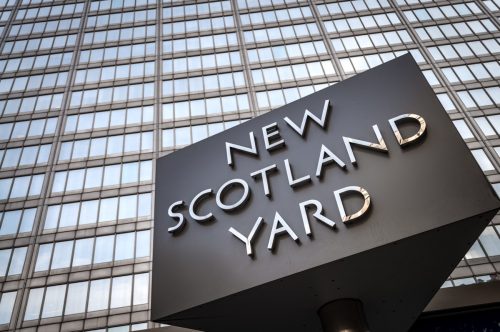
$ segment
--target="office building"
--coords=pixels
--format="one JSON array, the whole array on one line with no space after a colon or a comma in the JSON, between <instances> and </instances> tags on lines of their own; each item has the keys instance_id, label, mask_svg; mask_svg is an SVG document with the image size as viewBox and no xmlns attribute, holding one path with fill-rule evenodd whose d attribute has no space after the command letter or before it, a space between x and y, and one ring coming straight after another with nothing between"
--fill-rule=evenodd
<instances>
[{"instance_id":1,"label":"office building","mask_svg":"<svg viewBox=\"0 0 500 332\"><path fill-rule=\"evenodd\" d=\"M0 0L0 331L133 331L161 326L149 321L150 282L155 168L155 159L380 64L410 51L493 187L500 192L500 64L500 2L496 0L455 1L381 0L330 1L309 0L235 0L213 1L143 0L89 1ZM498 281L500 277L500 218L495 218L443 285L443 289Z\"/></svg>"}]
</instances>

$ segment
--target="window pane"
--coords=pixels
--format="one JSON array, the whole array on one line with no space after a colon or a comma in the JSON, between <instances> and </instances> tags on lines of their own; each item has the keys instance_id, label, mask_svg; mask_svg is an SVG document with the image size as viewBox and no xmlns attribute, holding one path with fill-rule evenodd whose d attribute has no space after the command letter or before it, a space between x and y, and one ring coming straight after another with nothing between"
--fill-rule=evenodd
<instances>
[{"instance_id":1,"label":"window pane","mask_svg":"<svg viewBox=\"0 0 500 332\"><path fill-rule=\"evenodd\" d=\"M95 247L94 264L99 263L108 262L112 261L114 244L114 235L107 236L97 237L95 243L96 241Z\"/></svg>"},{"instance_id":2,"label":"window pane","mask_svg":"<svg viewBox=\"0 0 500 332\"><path fill-rule=\"evenodd\" d=\"M72 283L68 285L68 291L67 298L66 302L65 315L80 313L84 312L87 298L88 282L81 282L79 283Z\"/></svg>"},{"instance_id":3,"label":"window pane","mask_svg":"<svg viewBox=\"0 0 500 332\"><path fill-rule=\"evenodd\" d=\"M148 303L149 285L149 273L145 273L143 274L138 274L134 276L134 292L133 305L136 305Z\"/></svg>"},{"instance_id":4,"label":"window pane","mask_svg":"<svg viewBox=\"0 0 500 332\"><path fill-rule=\"evenodd\" d=\"M26 306L26 310L24 320L31 320L38 319L39 317L42 302L43 298L44 288L37 288L35 289L31 289L29 294L28 301Z\"/></svg>"},{"instance_id":5,"label":"window pane","mask_svg":"<svg viewBox=\"0 0 500 332\"><path fill-rule=\"evenodd\" d=\"M4 293L0 295L1 296L0 303L0 325L10 323L11 318L14 304L16 299L17 292L7 292L9 293Z\"/></svg>"},{"instance_id":6,"label":"window pane","mask_svg":"<svg viewBox=\"0 0 500 332\"><path fill-rule=\"evenodd\" d=\"M78 266L91 264L92 260L92 256L94 239L90 238L88 239L81 239L76 241L75 245L75 249L73 257L73 261L72 266Z\"/></svg>"},{"instance_id":7,"label":"window pane","mask_svg":"<svg viewBox=\"0 0 500 332\"><path fill-rule=\"evenodd\" d=\"M148 257L150 254L150 232L148 229L147 231L143 231L137 232L136 243L136 257Z\"/></svg>"},{"instance_id":8,"label":"window pane","mask_svg":"<svg viewBox=\"0 0 500 332\"><path fill-rule=\"evenodd\" d=\"M110 279L103 279L99 280L95 280L91 281L90 291L89 295L88 312L93 311L106 309L108 308L109 294L110 283Z\"/></svg>"},{"instance_id":9,"label":"window pane","mask_svg":"<svg viewBox=\"0 0 500 332\"><path fill-rule=\"evenodd\" d=\"M121 260L134 258L134 233L127 233L123 234L118 234L116 237L116 243L115 260Z\"/></svg>"},{"instance_id":10,"label":"window pane","mask_svg":"<svg viewBox=\"0 0 500 332\"><path fill-rule=\"evenodd\" d=\"M64 242L59 242L55 244L52 263L51 269L66 268L70 266L71 261L71 257L73 246L73 241L66 241Z\"/></svg>"},{"instance_id":11,"label":"window pane","mask_svg":"<svg viewBox=\"0 0 500 332\"><path fill-rule=\"evenodd\" d=\"M130 306L131 302L132 292L132 276L125 276L113 278L112 292L111 303L111 308L114 308L126 306Z\"/></svg>"},{"instance_id":12,"label":"window pane","mask_svg":"<svg viewBox=\"0 0 500 332\"><path fill-rule=\"evenodd\" d=\"M62 313L64 302L66 289L66 285L59 285L57 286L52 286L47 288L46 291L45 297L42 314L42 318L54 317L62 315Z\"/></svg>"}]
</instances>

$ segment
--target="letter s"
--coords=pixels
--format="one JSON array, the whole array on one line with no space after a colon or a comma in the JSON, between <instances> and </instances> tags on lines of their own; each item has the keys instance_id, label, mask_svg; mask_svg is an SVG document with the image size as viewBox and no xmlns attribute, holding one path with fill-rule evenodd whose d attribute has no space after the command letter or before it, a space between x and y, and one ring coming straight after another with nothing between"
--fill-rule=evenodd
<instances>
[{"instance_id":1,"label":"letter s","mask_svg":"<svg viewBox=\"0 0 500 332\"><path fill-rule=\"evenodd\" d=\"M180 200L182 201L173 202L175 203L171 204L168 210L168 215L175 220L178 219L178 223L174 226L167 229L169 230L166 230L170 233L174 233L177 231L182 229L185 223L185 219L182 213L174 212L172 211L176 208L184 205L184 201Z\"/></svg>"}]
</instances>

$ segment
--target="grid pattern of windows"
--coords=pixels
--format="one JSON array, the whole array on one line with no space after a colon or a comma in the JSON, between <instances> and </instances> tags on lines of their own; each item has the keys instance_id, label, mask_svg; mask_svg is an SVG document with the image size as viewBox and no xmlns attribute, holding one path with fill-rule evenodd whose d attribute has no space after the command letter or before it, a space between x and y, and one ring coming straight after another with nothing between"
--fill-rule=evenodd
<instances>
[{"instance_id":1,"label":"grid pattern of windows","mask_svg":"<svg viewBox=\"0 0 500 332\"><path fill-rule=\"evenodd\" d=\"M60 242L43 244L39 245L35 266L35 272L74 267L111 262L117 262L123 260L149 257L150 241L150 230L144 231L124 233ZM15 274L19 274L26 254L26 247L21 248L16 248L12 255L11 264L8 271L9 275ZM3 258L9 255L0 250L0 261L8 262ZM0 276L5 275L5 271L0 271Z\"/></svg>"},{"instance_id":2,"label":"grid pattern of windows","mask_svg":"<svg viewBox=\"0 0 500 332\"><path fill-rule=\"evenodd\" d=\"M21 121L8 123L4 123L0 124L0 141L9 141L27 138L46 136L53 135L55 131L58 119L54 116L53 118L41 119L29 121Z\"/></svg>"},{"instance_id":3,"label":"grid pattern of windows","mask_svg":"<svg viewBox=\"0 0 500 332\"><path fill-rule=\"evenodd\" d=\"M30 289L24 320L26 321L41 318L46 318L72 314L102 310L127 306L146 304L148 301L149 277L149 273L138 274L74 283L51 286L44 288L34 288Z\"/></svg>"},{"instance_id":4,"label":"grid pattern of windows","mask_svg":"<svg viewBox=\"0 0 500 332\"><path fill-rule=\"evenodd\" d=\"M478 34L492 33L498 31L494 24L488 19L484 19L482 20L473 20L464 22L431 26L427 26L422 28L416 28L415 30L419 37L423 41L449 39L468 36Z\"/></svg>"},{"instance_id":5,"label":"grid pattern of windows","mask_svg":"<svg viewBox=\"0 0 500 332\"><path fill-rule=\"evenodd\" d=\"M164 129L162 133L162 145L164 149L168 149L179 148L197 142L222 131L230 128L240 123L240 121L229 121L222 123L214 123L199 125L194 125L190 127L178 127L171 129Z\"/></svg>"},{"instance_id":6,"label":"grid pattern of windows","mask_svg":"<svg viewBox=\"0 0 500 332\"><path fill-rule=\"evenodd\" d=\"M133 58L140 57L154 56L156 54L155 47L155 43L146 43L142 44L137 44L103 48L93 49L89 50L85 50L80 53L79 64L94 62L121 60Z\"/></svg>"},{"instance_id":7,"label":"grid pattern of windows","mask_svg":"<svg viewBox=\"0 0 500 332\"><path fill-rule=\"evenodd\" d=\"M42 186L44 179L44 174L37 174L39 175L27 176L22 176L11 178L4 178L0 179L0 200L22 199L31 198L41 195Z\"/></svg>"},{"instance_id":8,"label":"grid pattern of windows","mask_svg":"<svg viewBox=\"0 0 500 332\"><path fill-rule=\"evenodd\" d=\"M73 54L71 51L66 53L57 53L48 55L44 55L29 57L18 58L14 58L6 60L0 60L0 71L6 72L15 72L25 70L34 70L48 68L58 67L62 66L66 66L70 64Z\"/></svg>"},{"instance_id":9,"label":"grid pattern of windows","mask_svg":"<svg viewBox=\"0 0 500 332\"><path fill-rule=\"evenodd\" d=\"M143 63L138 63L98 68L82 70L78 70L76 73L74 84L88 84L97 83L102 81L121 80L154 75L155 63L153 62L147 62Z\"/></svg>"},{"instance_id":10,"label":"grid pattern of windows","mask_svg":"<svg viewBox=\"0 0 500 332\"><path fill-rule=\"evenodd\" d=\"M461 17L467 16L475 14L482 14L482 12L475 2L469 2L468 3L449 5L442 6L430 7L414 10L404 11L406 18L411 22L421 22L439 20L446 18L450 18Z\"/></svg>"},{"instance_id":11,"label":"grid pattern of windows","mask_svg":"<svg viewBox=\"0 0 500 332\"><path fill-rule=\"evenodd\" d=\"M48 163L49 155L53 144L43 144L45 145L27 146L23 147L0 150L0 169L16 168L20 167L36 165L36 166L43 165Z\"/></svg>"},{"instance_id":12,"label":"grid pattern of windows","mask_svg":"<svg viewBox=\"0 0 500 332\"><path fill-rule=\"evenodd\" d=\"M348 58L341 58L340 62L343 69L346 74L355 73L359 73L363 71L377 66L383 63L391 60L406 53L410 52L414 58L416 62L420 64L425 63L425 60L422 55L418 49L412 49L408 51L384 52L368 55L356 56Z\"/></svg>"},{"instance_id":13,"label":"grid pattern of windows","mask_svg":"<svg viewBox=\"0 0 500 332\"><path fill-rule=\"evenodd\" d=\"M31 233L35 219L37 208L30 208L32 209L16 210L11 210L0 212L0 237L8 237L19 234Z\"/></svg>"},{"instance_id":14,"label":"grid pattern of windows","mask_svg":"<svg viewBox=\"0 0 500 332\"><path fill-rule=\"evenodd\" d=\"M106 15L90 16L87 21L86 27L101 27L110 25L121 24L133 23L138 22L142 22L156 19L156 9L150 10L134 11L130 12L110 14Z\"/></svg>"},{"instance_id":15,"label":"grid pattern of windows","mask_svg":"<svg viewBox=\"0 0 500 332\"><path fill-rule=\"evenodd\" d=\"M65 171L56 172L53 183L51 193L59 193L79 191L86 189L95 189L103 187L110 187L142 182L150 182L152 179L152 161L147 161L135 162L120 164L110 165Z\"/></svg>"},{"instance_id":16,"label":"grid pattern of windows","mask_svg":"<svg viewBox=\"0 0 500 332\"><path fill-rule=\"evenodd\" d=\"M90 5L90 11L104 11L112 9L116 9L136 7L149 5L157 2L154 0L99 0L97 1L92 1Z\"/></svg>"},{"instance_id":17,"label":"grid pattern of windows","mask_svg":"<svg viewBox=\"0 0 500 332\"><path fill-rule=\"evenodd\" d=\"M61 72L57 73L45 74L3 79L0 82L0 94L7 93L19 92L42 89L62 87L67 84L67 80L68 72Z\"/></svg>"},{"instance_id":18,"label":"grid pattern of windows","mask_svg":"<svg viewBox=\"0 0 500 332\"><path fill-rule=\"evenodd\" d=\"M238 45L236 33L228 33L226 34L218 34L207 36L199 37L183 38L171 40L163 41L163 52L165 53L182 52L200 50L221 48L231 46Z\"/></svg>"},{"instance_id":19,"label":"grid pattern of windows","mask_svg":"<svg viewBox=\"0 0 500 332\"><path fill-rule=\"evenodd\" d=\"M148 38L155 36L155 25L149 25L147 26L142 26L138 27L117 29L113 29L102 31L85 33L83 43L85 45L126 41Z\"/></svg>"},{"instance_id":20,"label":"grid pattern of windows","mask_svg":"<svg viewBox=\"0 0 500 332\"><path fill-rule=\"evenodd\" d=\"M411 43L413 43L412 39L406 30L398 30L396 31L392 31L379 33L359 35L351 37L336 38L331 40L334 49L339 52L346 51L360 50L362 49L400 45Z\"/></svg>"},{"instance_id":21,"label":"grid pattern of windows","mask_svg":"<svg viewBox=\"0 0 500 332\"><path fill-rule=\"evenodd\" d=\"M93 200L89 200L80 202L50 205L47 210L44 221L44 230L58 229L68 227L81 227L85 225L100 223L105 223L107 224L118 221L123 222L127 220L140 220L149 219L151 215L152 196L150 192L142 194L114 197Z\"/></svg>"},{"instance_id":22,"label":"grid pattern of windows","mask_svg":"<svg viewBox=\"0 0 500 332\"><path fill-rule=\"evenodd\" d=\"M500 196L500 143L500 39L498 30L499 0L436 1L432 0L201 0L191 1L171 0L0 0L0 331L132 331L160 326L149 321L148 295L151 264L151 241L155 172L155 159L232 127L255 116L294 101L406 53L411 53L468 147ZM495 217L442 287L449 287L500 279L500 219Z\"/></svg>"},{"instance_id":23,"label":"grid pattern of windows","mask_svg":"<svg viewBox=\"0 0 500 332\"><path fill-rule=\"evenodd\" d=\"M76 34L71 35L65 35L53 37L34 38L25 40L13 41L6 41L2 49L1 54L21 53L28 52L43 50L57 49L61 48L74 46L76 42Z\"/></svg>"},{"instance_id":24,"label":"grid pattern of windows","mask_svg":"<svg viewBox=\"0 0 500 332\"><path fill-rule=\"evenodd\" d=\"M61 145L58 161L72 161L90 158L98 158L128 154L134 154L142 152L151 152L153 147L153 133L150 131L147 132L126 134L127 135L119 135L64 142Z\"/></svg>"},{"instance_id":25,"label":"grid pattern of windows","mask_svg":"<svg viewBox=\"0 0 500 332\"><path fill-rule=\"evenodd\" d=\"M500 78L500 65L498 61L492 62L486 62L467 65L455 66L443 68L441 69L448 81L452 84L473 82L477 81L486 80L494 80Z\"/></svg>"},{"instance_id":26,"label":"grid pattern of windows","mask_svg":"<svg viewBox=\"0 0 500 332\"><path fill-rule=\"evenodd\" d=\"M184 118L206 116L230 113L249 111L249 101L247 93L229 96L208 98L202 99L196 99L187 101L170 103L171 104L164 104L162 110L163 111L162 116L164 121L180 120Z\"/></svg>"},{"instance_id":27,"label":"grid pattern of windows","mask_svg":"<svg viewBox=\"0 0 500 332\"><path fill-rule=\"evenodd\" d=\"M70 106L73 107L83 107L92 106L98 104L106 104L139 100L154 97L154 83L143 83L139 84L127 85L122 86L96 89L91 89L72 92Z\"/></svg>"},{"instance_id":28,"label":"grid pattern of windows","mask_svg":"<svg viewBox=\"0 0 500 332\"><path fill-rule=\"evenodd\" d=\"M144 107L139 107L123 109L115 109L110 111L106 111L87 113L76 115L67 115L64 133L84 132L89 131L128 126L134 126L151 123L153 122L154 110L152 106L146 106Z\"/></svg>"},{"instance_id":29,"label":"grid pattern of windows","mask_svg":"<svg viewBox=\"0 0 500 332\"><path fill-rule=\"evenodd\" d=\"M25 35L34 34L55 33L79 28L80 24L80 19L67 19L65 20L51 21L35 23L27 23L19 25L13 25L9 32L9 36L20 36Z\"/></svg>"},{"instance_id":30,"label":"grid pattern of windows","mask_svg":"<svg viewBox=\"0 0 500 332\"><path fill-rule=\"evenodd\" d=\"M193 56L182 58L178 58L171 60L163 60L163 73L166 74L189 72L199 70L204 70L216 68L221 68L229 66L237 66L242 64L239 52L235 51L236 52L224 52L198 56Z\"/></svg>"},{"instance_id":31,"label":"grid pattern of windows","mask_svg":"<svg viewBox=\"0 0 500 332\"><path fill-rule=\"evenodd\" d=\"M183 6L167 7L163 8L163 19L178 18L182 18L192 16L199 16L211 14L219 14L223 12L231 10L231 1L212 1L214 2L196 4Z\"/></svg>"},{"instance_id":32,"label":"grid pattern of windows","mask_svg":"<svg viewBox=\"0 0 500 332\"><path fill-rule=\"evenodd\" d=\"M456 43L445 45L440 45L433 47L428 47L428 49L435 61L450 61L458 59L462 59L462 60L484 56L492 56L500 54L500 44L499 39L484 39L475 41L460 43Z\"/></svg>"},{"instance_id":33,"label":"grid pattern of windows","mask_svg":"<svg viewBox=\"0 0 500 332\"><path fill-rule=\"evenodd\" d=\"M326 4L320 4L316 6L322 15L330 15L347 14L355 12L359 13L364 11L373 10L390 7L389 1L385 0L356 0L352 1L346 1L334 2Z\"/></svg>"},{"instance_id":34,"label":"grid pattern of windows","mask_svg":"<svg viewBox=\"0 0 500 332\"><path fill-rule=\"evenodd\" d=\"M27 8L19 9L16 15L16 20L34 19L50 17L51 16L69 15L78 14L82 12L84 8L84 3L78 3L76 4L59 5L53 6L41 7ZM40 3L40 1L23 1L23 4L31 2L32 3Z\"/></svg>"},{"instance_id":35,"label":"grid pattern of windows","mask_svg":"<svg viewBox=\"0 0 500 332\"><path fill-rule=\"evenodd\" d=\"M270 61L274 61L291 60L297 58L309 58L313 56L318 56L327 54L327 50L323 41L315 41L313 42L307 42L283 45L253 49L249 49L247 52L248 59L250 63L262 63Z\"/></svg>"},{"instance_id":36,"label":"grid pattern of windows","mask_svg":"<svg viewBox=\"0 0 500 332\"><path fill-rule=\"evenodd\" d=\"M163 35L175 35L196 32L203 33L210 32L216 30L232 28L234 27L234 18L231 16L226 16L222 17L210 18L205 19L185 21L170 23L163 24Z\"/></svg>"},{"instance_id":37,"label":"grid pattern of windows","mask_svg":"<svg viewBox=\"0 0 500 332\"><path fill-rule=\"evenodd\" d=\"M401 22L395 13L384 14L370 15L355 17L344 19L338 19L330 21L324 21L325 29L330 33L337 33L349 31L354 31L362 29L369 29L378 27L395 26L400 24Z\"/></svg>"}]
</instances>

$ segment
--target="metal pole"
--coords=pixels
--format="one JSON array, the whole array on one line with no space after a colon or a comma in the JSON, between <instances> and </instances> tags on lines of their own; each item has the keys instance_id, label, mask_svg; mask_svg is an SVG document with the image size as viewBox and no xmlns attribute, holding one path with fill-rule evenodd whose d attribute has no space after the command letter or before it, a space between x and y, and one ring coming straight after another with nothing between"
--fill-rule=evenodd
<instances>
[{"instance_id":1,"label":"metal pole","mask_svg":"<svg viewBox=\"0 0 500 332\"><path fill-rule=\"evenodd\" d=\"M325 304L318 310L318 314L321 320L322 327L324 332L369 332L369 330L364 313L362 302L356 299L340 299Z\"/></svg>"}]
</instances>

